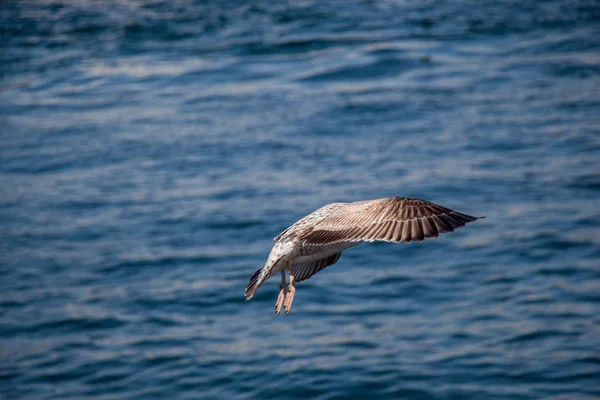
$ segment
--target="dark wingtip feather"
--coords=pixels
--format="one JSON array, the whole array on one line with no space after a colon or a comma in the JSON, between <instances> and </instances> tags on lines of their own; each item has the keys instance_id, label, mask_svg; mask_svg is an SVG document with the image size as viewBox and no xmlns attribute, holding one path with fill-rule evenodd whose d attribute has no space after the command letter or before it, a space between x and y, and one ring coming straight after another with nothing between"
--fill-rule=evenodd
<instances>
[{"instance_id":1,"label":"dark wingtip feather","mask_svg":"<svg viewBox=\"0 0 600 400\"><path fill-rule=\"evenodd\" d=\"M453 232L454 230L451 225L447 224L446 221L441 218L441 216L433 214L431 217L434 222L439 233Z\"/></svg>"},{"instance_id":2,"label":"dark wingtip feather","mask_svg":"<svg viewBox=\"0 0 600 400\"><path fill-rule=\"evenodd\" d=\"M424 229L424 233L425 237L429 238L438 237L438 231L431 217L424 217L422 223Z\"/></svg>"}]
</instances>

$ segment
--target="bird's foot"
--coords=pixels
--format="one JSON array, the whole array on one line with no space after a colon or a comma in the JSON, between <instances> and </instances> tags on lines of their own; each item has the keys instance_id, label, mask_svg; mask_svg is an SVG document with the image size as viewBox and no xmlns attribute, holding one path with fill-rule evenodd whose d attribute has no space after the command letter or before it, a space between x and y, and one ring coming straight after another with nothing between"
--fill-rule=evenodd
<instances>
[{"instance_id":1,"label":"bird's foot","mask_svg":"<svg viewBox=\"0 0 600 400\"><path fill-rule=\"evenodd\" d=\"M285 310L285 314L288 315L291 309L292 303L293 302L296 289L295 290L295 285L291 284L288 287L288 289L287 293L285 297L284 306Z\"/></svg>"},{"instance_id":2,"label":"bird's foot","mask_svg":"<svg viewBox=\"0 0 600 400\"><path fill-rule=\"evenodd\" d=\"M275 306L275 312L278 316L283 305L286 294L286 287L283 283L280 287L280 291Z\"/></svg>"}]
</instances>

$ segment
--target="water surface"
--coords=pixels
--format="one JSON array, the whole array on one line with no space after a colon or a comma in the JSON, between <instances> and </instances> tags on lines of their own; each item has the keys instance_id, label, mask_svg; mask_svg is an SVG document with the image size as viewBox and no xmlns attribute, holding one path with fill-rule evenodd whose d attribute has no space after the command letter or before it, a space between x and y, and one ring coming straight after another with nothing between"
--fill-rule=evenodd
<instances>
[{"instance_id":1,"label":"water surface","mask_svg":"<svg viewBox=\"0 0 600 400\"><path fill-rule=\"evenodd\" d=\"M0 5L0 397L8 399L310 398L447 399L591 399L600 397L600 41L600 8L595 1L436 2L348 1L343 2L141 1L7 1ZM338 263L299 285L291 316L273 316L279 281L267 282L249 304L242 297L248 277L265 262L274 236L301 217L326 203L393 196L418 196L486 219L434 240L407 245L369 244L346 251Z\"/></svg>"}]
</instances>

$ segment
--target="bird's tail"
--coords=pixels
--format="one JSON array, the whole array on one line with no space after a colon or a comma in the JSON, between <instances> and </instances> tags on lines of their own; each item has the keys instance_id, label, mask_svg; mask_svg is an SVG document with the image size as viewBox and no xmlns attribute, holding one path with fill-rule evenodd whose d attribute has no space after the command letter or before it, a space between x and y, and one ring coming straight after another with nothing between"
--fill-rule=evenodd
<instances>
[{"instance_id":1,"label":"bird's tail","mask_svg":"<svg viewBox=\"0 0 600 400\"><path fill-rule=\"evenodd\" d=\"M245 294L247 302L248 301L252 298L264 280L262 276L263 268L261 268L254 272L254 273L251 277L245 289Z\"/></svg>"},{"instance_id":2,"label":"bird's tail","mask_svg":"<svg viewBox=\"0 0 600 400\"><path fill-rule=\"evenodd\" d=\"M280 242L277 242L272 249L266 262L264 267L254 272L247 285L245 291L246 301L250 300L254 295L264 281L268 280L273 274L277 272L277 265L281 262L283 258L282 254L286 253L286 246Z\"/></svg>"},{"instance_id":3,"label":"bird's tail","mask_svg":"<svg viewBox=\"0 0 600 400\"><path fill-rule=\"evenodd\" d=\"M273 257L270 256L267 262L264 267L254 272L249 281L245 289L245 295L247 301L251 299L262 284L264 282L273 276L273 274L277 272L276 267L279 262L280 262L281 258L277 256Z\"/></svg>"}]
</instances>

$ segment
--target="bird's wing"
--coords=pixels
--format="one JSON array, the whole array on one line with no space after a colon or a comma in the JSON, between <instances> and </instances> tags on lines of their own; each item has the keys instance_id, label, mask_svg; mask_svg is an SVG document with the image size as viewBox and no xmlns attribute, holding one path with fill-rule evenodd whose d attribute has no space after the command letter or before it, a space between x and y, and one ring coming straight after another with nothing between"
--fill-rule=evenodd
<instances>
[{"instance_id":1,"label":"bird's wing","mask_svg":"<svg viewBox=\"0 0 600 400\"><path fill-rule=\"evenodd\" d=\"M292 267L292 274L296 282L300 282L309 278L321 270L327 267L336 263L339 259L341 255L341 252L312 262L308 262L299 264L294 263Z\"/></svg>"},{"instance_id":2,"label":"bird's wing","mask_svg":"<svg viewBox=\"0 0 600 400\"><path fill-rule=\"evenodd\" d=\"M294 236L298 233L311 226L313 226L331 213L339 208L344 206L349 203L330 203L305 216L292 225L286 229L272 240L277 241L285 237Z\"/></svg>"},{"instance_id":3,"label":"bird's wing","mask_svg":"<svg viewBox=\"0 0 600 400\"><path fill-rule=\"evenodd\" d=\"M427 201L402 197L391 197L382 199L352 203L344 203L310 226L305 226L296 238L305 245L329 245L342 242L378 241L397 242L421 241L425 238L437 237L439 233L449 232L479 218L457 212Z\"/></svg>"}]
</instances>

